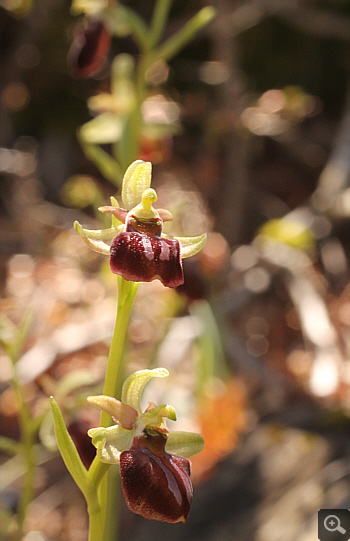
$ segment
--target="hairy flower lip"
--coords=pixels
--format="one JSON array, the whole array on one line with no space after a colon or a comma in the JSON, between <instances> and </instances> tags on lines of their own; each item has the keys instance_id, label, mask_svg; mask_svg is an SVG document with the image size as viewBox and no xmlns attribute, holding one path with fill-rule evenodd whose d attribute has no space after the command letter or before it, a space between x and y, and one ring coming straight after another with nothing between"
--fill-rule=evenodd
<instances>
[{"instance_id":1,"label":"hairy flower lip","mask_svg":"<svg viewBox=\"0 0 350 541\"><path fill-rule=\"evenodd\" d=\"M148 431L146 428L142 435L134 437L130 450L121 452L120 461L120 467L122 482L122 486L126 502L130 510L146 518L170 523L185 522L188 517L193 498L193 489L190 477L190 461L180 456L170 454L165 451L165 446L167 438L164 434L156 430Z\"/></svg>"}]
</instances>

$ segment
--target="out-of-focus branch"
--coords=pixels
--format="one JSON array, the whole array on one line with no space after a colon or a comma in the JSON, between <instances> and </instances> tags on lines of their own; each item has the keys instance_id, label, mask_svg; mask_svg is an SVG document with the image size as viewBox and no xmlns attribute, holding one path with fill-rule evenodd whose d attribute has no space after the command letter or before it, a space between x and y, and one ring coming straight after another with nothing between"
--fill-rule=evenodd
<instances>
[{"instance_id":1,"label":"out-of-focus branch","mask_svg":"<svg viewBox=\"0 0 350 541\"><path fill-rule=\"evenodd\" d=\"M338 218L350 217L350 156L349 152L350 144L350 99L349 104L342 121L340 127L335 143L334 148L329 159L320 176L318 185L312 197L312 205L317 212L325 213Z\"/></svg>"}]
</instances>

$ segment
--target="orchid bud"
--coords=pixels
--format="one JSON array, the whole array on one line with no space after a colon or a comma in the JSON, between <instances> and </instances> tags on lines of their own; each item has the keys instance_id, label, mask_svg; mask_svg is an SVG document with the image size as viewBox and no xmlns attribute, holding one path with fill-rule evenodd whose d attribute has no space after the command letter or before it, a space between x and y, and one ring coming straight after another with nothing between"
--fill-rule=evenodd
<instances>
[{"instance_id":1,"label":"orchid bud","mask_svg":"<svg viewBox=\"0 0 350 541\"><path fill-rule=\"evenodd\" d=\"M167 436L161 429L155 430L146 427L142 435L134 437L130 449L121 453L120 458L120 468L123 490L126 502L131 511L148 519L152 519L170 523L183 522L187 520L193 497L193 490L190 478L190 462L185 458L167 453L165 447L167 440Z\"/></svg>"}]
</instances>

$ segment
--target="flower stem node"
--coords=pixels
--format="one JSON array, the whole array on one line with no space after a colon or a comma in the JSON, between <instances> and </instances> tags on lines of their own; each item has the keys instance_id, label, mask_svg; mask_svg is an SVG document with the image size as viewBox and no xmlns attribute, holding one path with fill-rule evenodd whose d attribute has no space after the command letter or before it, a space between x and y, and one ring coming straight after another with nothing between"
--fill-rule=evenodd
<instances>
[{"instance_id":1,"label":"flower stem node","mask_svg":"<svg viewBox=\"0 0 350 541\"><path fill-rule=\"evenodd\" d=\"M88 433L101 461L108 464L120 464L123 492L128 506L130 510L147 518L173 523L186 521L192 503L193 491L190 476L190 462L186 458L200 452L204 445L202 435L184 432L169 432L164 419L176 420L176 412L172 406L165 404L157 407L151 403L143 413L140 404L144 386L152 377L168 377L168 371L163 368L150 370L141 370L131 375L124 383L122 391L122 401L106 396L89 397L88 401L110 415L117 424L107 428L101 427L90 429Z\"/></svg>"},{"instance_id":2,"label":"flower stem node","mask_svg":"<svg viewBox=\"0 0 350 541\"><path fill-rule=\"evenodd\" d=\"M130 165L124 176L122 191L122 200L125 208L106 206L98 208L102 212L110 212L121 223L115 228L94 231L83 229L79 223L75 221L75 228L86 244L95 251L110 256L110 265L112 272L121 276L127 281L140 282L149 282L158 278L165 286L174 288L184 283L182 259L193 256L201 250L206 241L206 234L195 237L170 237L162 233L163 222L172 220L171 213L164 209L156 209L152 206L157 200L157 195L154 189L150 188L151 174L151 163L138 160Z\"/></svg>"}]
</instances>

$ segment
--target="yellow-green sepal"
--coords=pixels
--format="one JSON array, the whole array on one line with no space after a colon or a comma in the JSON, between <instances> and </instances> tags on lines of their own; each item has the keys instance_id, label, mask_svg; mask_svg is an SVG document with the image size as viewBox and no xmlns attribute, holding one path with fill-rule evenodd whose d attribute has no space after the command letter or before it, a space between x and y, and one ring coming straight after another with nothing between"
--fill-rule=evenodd
<instances>
[{"instance_id":1,"label":"yellow-green sepal","mask_svg":"<svg viewBox=\"0 0 350 541\"><path fill-rule=\"evenodd\" d=\"M199 453L203 450L204 446L204 442L203 437L199 434L187 432L177 431L169 433L165 449L168 453L182 456L186 458L193 456Z\"/></svg>"},{"instance_id":2,"label":"yellow-green sepal","mask_svg":"<svg viewBox=\"0 0 350 541\"><path fill-rule=\"evenodd\" d=\"M206 242L207 238L207 234L205 232L204 234L196 237L172 237L180 243L181 250L180 253L182 259L191 257L197 254L204 246Z\"/></svg>"},{"instance_id":3,"label":"yellow-green sepal","mask_svg":"<svg viewBox=\"0 0 350 541\"><path fill-rule=\"evenodd\" d=\"M92 230L84 229L78 221L74 221L74 227L76 231L81 237L87 246L96 252L105 255L110 255L110 247L113 240L119 232L123 229L123 225L116 228L114 227L106 229L100 230Z\"/></svg>"}]
</instances>

